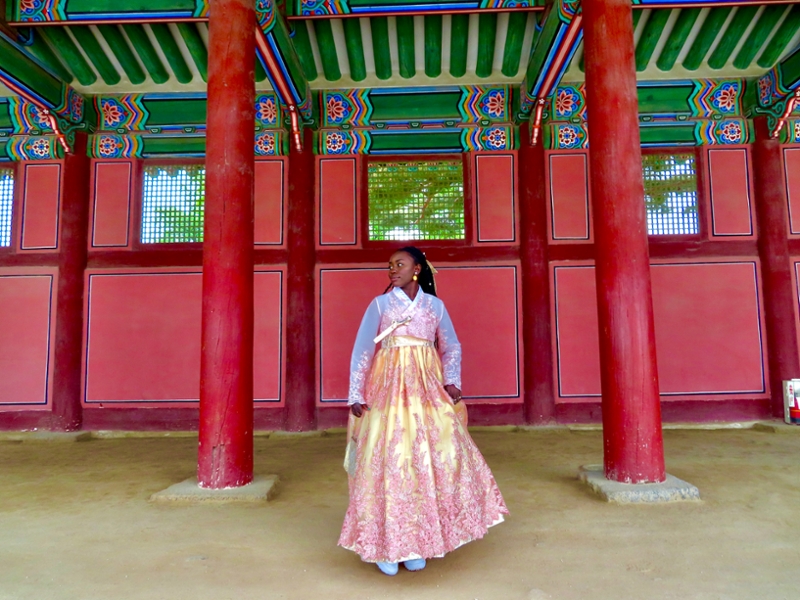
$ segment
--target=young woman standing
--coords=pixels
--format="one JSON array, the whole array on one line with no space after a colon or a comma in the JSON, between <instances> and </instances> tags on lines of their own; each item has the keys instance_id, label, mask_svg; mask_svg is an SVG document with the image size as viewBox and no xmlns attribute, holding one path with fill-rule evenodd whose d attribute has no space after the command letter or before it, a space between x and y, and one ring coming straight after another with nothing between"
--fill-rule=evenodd
<instances>
[{"instance_id":1,"label":"young woman standing","mask_svg":"<svg viewBox=\"0 0 800 600\"><path fill-rule=\"evenodd\" d=\"M490 526L500 523L508 511L492 474L466 429L466 411L461 401L461 348L445 306L437 297L433 269L423 253L415 247L405 247L393 254L389 262L389 288L370 303L361 323L352 355L349 398L351 410L345 466L348 472L350 499L338 545L358 553L365 562L374 562L387 576L397 574L399 562L412 571L423 569L428 558L440 557L466 543L484 536Z\"/></svg>"}]
</instances>

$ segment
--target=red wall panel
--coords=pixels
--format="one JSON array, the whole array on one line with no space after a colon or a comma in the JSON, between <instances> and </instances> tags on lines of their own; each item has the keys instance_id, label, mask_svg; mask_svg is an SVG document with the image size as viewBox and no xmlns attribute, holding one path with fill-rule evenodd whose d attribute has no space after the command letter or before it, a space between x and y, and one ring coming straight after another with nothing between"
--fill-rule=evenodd
<instances>
[{"instance_id":1,"label":"red wall panel","mask_svg":"<svg viewBox=\"0 0 800 600\"><path fill-rule=\"evenodd\" d=\"M93 198L91 219L92 227L91 247L127 247L129 243L129 235L130 213L133 184L133 161L96 161L94 165Z\"/></svg>"},{"instance_id":2,"label":"red wall panel","mask_svg":"<svg viewBox=\"0 0 800 600\"><path fill-rule=\"evenodd\" d=\"M357 245L357 163L355 158L318 158L319 226L319 245Z\"/></svg>"},{"instance_id":3,"label":"red wall panel","mask_svg":"<svg viewBox=\"0 0 800 600\"><path fill-rule=\"evenodd\" d=\"M320 386L318 397L323 401L346 400L348 396L350 360L353 346L361 320L371 300L376 296L380 295L389 283L385 268L329 268L318 271L318 312L319 316L318 339L319 374Z\"/></svg>"},{"instance_id":4,"label":"red wall panel","mask_svg":"<svg viewBox=\"0 0 800 600\"><path fill-rule=\"evenodd\" d=\"M710 398L743 394L760 397L766 393L765 365L756 262L748 260L735 262L661 263L652 266L653 298L660 388L662 396ZM556 266L554 270L554 315L556 330L557 384L560 400L600 395L600 381L594 269L590 266Z\"/></svg>"},{"instance_id":5,"label":"red wall panel","mask_svg":"<svg viewBox=\"0 0 800 600\"><path fill-rule=\"evenodd\" d=\"M800 148L786 148L784 151L784 156L786 180L790 219L790 232L793 234L800 234Z\"/></svg>"},{"instance_id":6,"label":"red wall panel","mask_svg":"<svg viewBox=\"0 0 800 600\"><path fill-rule=\"evenodd\" d=\"M35 408L35 404L46 408L50 394L51 333L54 323L54 300L56 285L55 270L47 274L41 270L36 274L16 269L0 269L0 342L0 406L5 410Z\"/></svg>"},{"instance_id":7,"label":"red wall panel","mask_svg":"<svg viewBox=\"0 0 800 600\"><path fill-rule=\"evenodd\" d=\"M462 377L464 396L468 398L486 398L492 400L519 400L521 387L521 353L519 340L517 267L512 265L440 267L437 280L440 296L447 306L461 343L463 352ZM388 282L384 268L332 268L321 269L319 279L319 316L320 396L323 402L345 400L348 394L350 358L358 327L370 301L384 290ZM475 285L481 286L482 294L475 294Z\"/></svg>"},{"instance_id":8,"label":"red wall panel","mask_svg":"<svg viewBox=\"0 0 800 600\"><path fill-rule=\"evenodd\" d=\"M254 313L254 397L256 401L281 402L281 385L285 365L284 356L285 341L282 324L282 310L284 293L283 286L284 275L282 271L255 272L254 281L255 308Z\"/></svg>"},{"instance_id":9,"label":"red wall panel","mask_svg":"<svg viewBox=\"0 0 800 600\"><path fill-rule=\"evenodd\" d=\"M476 191L476 200L477 238L479 242L515 242L515 174L514 155L479 155L475 155Z\"/></svg>"},{"instance_id":10,"label":"red wall panel","mask_svg":"<svg viewBox=\"0 0 800 600\"><path fill-rule=\"evenodd\" d=\"M588 167L587 155L581 154L549 154L549 160L550 218L549 227L552 240L590 240L590 217Z\"/></svg>"},{"instance_id":11,"label":"red wall panel","mask_svg":"<svg viewBox=\"0 0 800 600\"><path fill-rule=\"evenodd\" d=\"M284 211L285 188L284 183L284 162L279 160L256 160L255 165L254 198L255 221L254 226L255 245L278 245L283 244L284 221L283 217Z\"/></svg>"},{"instance_id":12,"label":"red wall panel","mask_svg":"<svg viewBox=\"0 0 800 600\"><path fill-rule=\"evenodd\" d=\"M87 331L87 346L85 362L85 402L89 405L105 404L126 406L172 402L197 402L199 395L200 327L201 319L201 274L186 268L154 272L130 271L111 274L93 271L88 274ZM283 340L281 314L283 292L281 271L265 271L255 273L254 399L276 402L280 400L283 358Z\"/></svg>"},{"instance_id":13,"label":"red wall panel","mask_svg":"<svg viewBox=\"0 0 800 600\"><path fill-rule=\"evenodd\" d=\"M753 224L747 151L744 147L733 149L710 149L708 153L709 164L710 198L712 230L712 236L753 236Z\"/></svg>"},{"instance_id":14,"label":"red wall panel","mask_svg":"<svg viewBox=\"0 0 800 600\"><path fill-rule=\"evenodd\" d=\"M58 245L58 228L60 204L60 189L61 165L57 163L45 164L24 164L24 175L21 248L25 250L34 249L55 249Z\"/></svg>"},{"instance_id":15,"label":"red wall panel","mask_svg":"<svg viewBox=\"0 0 800 600\"><path fill-rule=\"evenodd\" d=\"M440 267L437 282L439 295L445 303L454 325L462 347L462 373L463 393L466 398L521 399L521 368L522 362L520 336L521 332L519 306L518 267L513 265L479 266Z\"/></svg>"}]
</instances>

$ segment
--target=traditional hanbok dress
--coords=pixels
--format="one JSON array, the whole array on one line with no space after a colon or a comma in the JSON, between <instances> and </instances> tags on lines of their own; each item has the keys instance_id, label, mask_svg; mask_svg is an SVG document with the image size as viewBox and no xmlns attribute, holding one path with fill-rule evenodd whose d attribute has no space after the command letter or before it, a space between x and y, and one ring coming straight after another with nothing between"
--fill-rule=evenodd
<instances>
[{"instance_id":1,"label":"traditional hanbok dress","mask_svg":"<svg viewBox=\"0 0 800 600\"><path fill-rule=\"evenodd\" d=\"M455 405L443 386L451 383L461 389L461 348L442 300L419 289L413 302L399 287L373 300L363 318L352 354L349 405L358 402L368 406L359 419L350 414L345 465L349 478L349 503L338 545L358 553L365 562L401 562L414 559L438 557L486 534L488 528L503 521L508 511L490 469L466 429L465 415L456 414L463 404ZM376 354L374 337L392 327L396 328L382 340ZM441 359L434 344L437 340Z\"/></svg>"}]
</instances>

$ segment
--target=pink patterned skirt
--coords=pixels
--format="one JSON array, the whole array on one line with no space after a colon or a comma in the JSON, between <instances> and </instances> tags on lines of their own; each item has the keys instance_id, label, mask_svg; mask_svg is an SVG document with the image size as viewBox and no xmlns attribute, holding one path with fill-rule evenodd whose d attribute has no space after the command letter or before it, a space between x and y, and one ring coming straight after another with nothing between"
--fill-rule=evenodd
<instances>
[{"instance_id":1,"label":"pink patterned skirt","mask_svg":"<svg viewBox=\"0 0 800 600\"><path fill-rule=\"evenodd\" d=\"M360 419L350 415L345 466L349 476L349 504L338 545L355 552L366 562L400 562L411 559L440 557L466 543L484 537L489 527L501 522L508 511L490 469L467 431L465 414L459 415L442 384L442 365L436 350L427 344L379 349L375 357L364 396L370 409Z\"/></svg>"}]
</instances>

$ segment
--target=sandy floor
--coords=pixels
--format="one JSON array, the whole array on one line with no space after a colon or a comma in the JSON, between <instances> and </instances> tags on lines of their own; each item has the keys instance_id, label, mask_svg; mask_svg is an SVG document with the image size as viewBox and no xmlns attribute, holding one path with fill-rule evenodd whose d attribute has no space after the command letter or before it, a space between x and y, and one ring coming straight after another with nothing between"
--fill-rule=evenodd
<instances>
[{"instance_id":1,"label":"sandy floor","mask_svg":"<svg viewBox=\"0 0 800 600\"><path fill-rule=\"evenodd\" d=\"M257 438L256 474L278 473L283 483L278 498L261 506L164 506L147 503L150 494L194 474L197 442L190 438L111 439L82 442L0 442L0 599L129 599L168 600L315 598L361 600L376 598L561 600L572 599L800 599L800 436L744 431L665 431L668 471L699 486L704 499L701 503L648 506L611 506L594 497L575 478L577 466L601 460L601 433L548 430L531 432L478 432L473 435L493 469L511 511L509 520L490 531L489 536L430 563L426 571L387 577L335 545L347 500L346 476L340 465L345 436Z\"/></svg>"}]
</instances>

